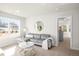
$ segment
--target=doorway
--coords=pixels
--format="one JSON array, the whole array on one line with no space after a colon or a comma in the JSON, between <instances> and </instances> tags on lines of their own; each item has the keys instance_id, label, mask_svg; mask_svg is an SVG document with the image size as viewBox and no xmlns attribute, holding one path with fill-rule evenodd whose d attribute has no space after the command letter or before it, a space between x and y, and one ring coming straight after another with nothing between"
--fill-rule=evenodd
<instances>
[{"instance_id":1,"label":"doorway","mask_svg":"<svg viewBox=\"0 0 79 59\"><path fill-rule=\"evenodd\" d=\"M57 33L58 37L57 35L58 39L58 46L65 48L71 48L72 46L72 17L70 16L68 17L61 17L57 18Z\"/></svg>"}]
</instances>

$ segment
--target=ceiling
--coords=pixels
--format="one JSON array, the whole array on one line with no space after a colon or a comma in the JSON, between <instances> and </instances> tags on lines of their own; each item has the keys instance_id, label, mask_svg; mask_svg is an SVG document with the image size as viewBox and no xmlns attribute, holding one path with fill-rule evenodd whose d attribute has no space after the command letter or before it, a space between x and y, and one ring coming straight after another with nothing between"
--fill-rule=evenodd
<instances>
[{"instance_id":1,"label":"ceiling","mask_svg":"<svg viewBox=\"0 0 79 59\"><path fill-rule=\"evenodd\" d=\"M38 14L42 14L51 13L59 11L69 10L72 9L79 8L79 4L74 3L76 4L62 3L0 3L0 11L2 11L16 15L17 15L21 16L26 17Z\"/></svg>"}]
</instances>

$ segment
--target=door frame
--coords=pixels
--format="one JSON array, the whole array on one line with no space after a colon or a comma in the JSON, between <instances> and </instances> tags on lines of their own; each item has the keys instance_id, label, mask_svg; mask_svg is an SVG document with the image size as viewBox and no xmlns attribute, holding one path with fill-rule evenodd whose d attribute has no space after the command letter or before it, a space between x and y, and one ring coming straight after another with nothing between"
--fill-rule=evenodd
<instances>
[{"instance_id":1,"label":"door frame","mask_svg":"<svg viewBox=\"0 0 79 59\"><path fill-rule=\"evenodd\" d=\"M69 17L70 18L71 28L71 34L70 45L70 49L72 49L73 36L73 20L72 16L61 16L60 16L56 18L57 22L57 47L59 44L59 35L58 31L59 23L59 18L64 18L65 17L65 18Z\"/></svg>"}]
</instances>

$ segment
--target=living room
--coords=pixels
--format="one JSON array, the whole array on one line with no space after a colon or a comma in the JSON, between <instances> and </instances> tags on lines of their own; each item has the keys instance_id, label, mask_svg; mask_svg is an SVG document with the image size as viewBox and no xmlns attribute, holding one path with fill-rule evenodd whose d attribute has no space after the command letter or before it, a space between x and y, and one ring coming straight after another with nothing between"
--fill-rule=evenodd
<instances>
[{"instance_id":1,"label":"living room","mask_svg":"<svg viewBox=\"0 0 79 59\"><path fill-rule=\"evenodd\" d=\"M79 38L78 34L79 34L78 32L79 28L77 25L79 25L78 21L79 17L79 4L77 3L0 3L0 8L1 6L0 11L0 48L2 52L0 54L4 56L62 56L67 55L65 56L79 55L79 42L78 38ZM66 43L61 42L61 45L59 45L59 34L58 29L59 31L58 24L58 19L61 18L67 18L65 17L69 17L70 20L72 20L71 23L71 37L70 41L69 41ZM65 47L65 44L69 44L69 48ZM67 50L67 54L66 52ZM46 53L43 53L44 52Z\"/></svg>"}]
</instances>

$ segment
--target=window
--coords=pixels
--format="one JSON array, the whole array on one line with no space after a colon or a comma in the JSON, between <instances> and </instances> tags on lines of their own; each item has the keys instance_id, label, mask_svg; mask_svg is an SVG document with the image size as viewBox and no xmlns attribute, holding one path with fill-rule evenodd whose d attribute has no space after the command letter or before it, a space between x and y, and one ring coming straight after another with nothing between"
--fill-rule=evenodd
<instances>
[{"instance_id":1,"label":"window","mask_svg":"<svg viewBox=\"0 0 79 59\"><path fill-rule=\"evenodd\" d=\"M15 34L20 33L20 20L15 19L6 17L0 16L0 36L1 36L5 34Z\"/></svg>"}]
</instances>

